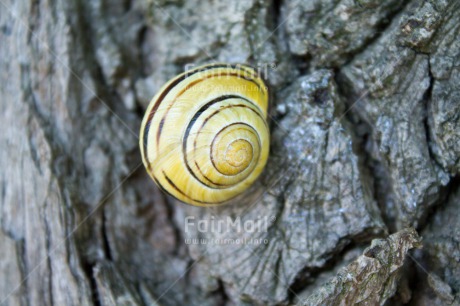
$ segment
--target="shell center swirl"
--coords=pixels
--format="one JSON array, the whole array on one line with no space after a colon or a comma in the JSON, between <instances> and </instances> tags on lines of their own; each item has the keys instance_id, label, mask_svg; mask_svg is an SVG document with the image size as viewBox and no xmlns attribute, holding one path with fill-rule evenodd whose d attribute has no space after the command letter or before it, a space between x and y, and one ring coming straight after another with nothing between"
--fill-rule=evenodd
<instances>
[{"instance_id":1,"label":"shell center swirl","mask_svg":"<svg viewBox=\"0 0 460 306\"><path fill-rule=\"evenodd\" d=\"M239 139L232 142L227 148L225 155L225 160L231 167L238 168L240 172L248 167L253 158L253 154L252 145L248 141L243 139Z\"/></svg>"},{"instance_id":2,"label":"shell center swirl","mask_svg":"<svg viewBox=\"0 0 460 306\"><path fill-rule=\"evenodd\" d=\"M256 131L251 127L246 124L240 123L233 123L223 128L212 141L211 150L210 154L212 163L214 167L219 173L225 177L232 177L235 179L226 183L230 185L236 184L244 179L250 173L256 165L260 155L260 142Z\"/></svg>"}]
</instances>

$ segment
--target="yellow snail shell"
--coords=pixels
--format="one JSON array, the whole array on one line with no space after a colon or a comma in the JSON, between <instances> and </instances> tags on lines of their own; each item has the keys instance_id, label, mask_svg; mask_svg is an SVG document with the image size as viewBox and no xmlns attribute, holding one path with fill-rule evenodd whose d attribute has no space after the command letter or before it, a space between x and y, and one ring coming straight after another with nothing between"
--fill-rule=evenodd
<instances>
[{"instance_id":1,"label":"yellow snail shell","mask_svg":"<svg viewBox=\"0 0 460 306\"><path fill-rule=\"evenodd\" d=\"M222 204L242 193L259 177L266 163L269 152L269 128L267 122L267 111L269 99L267 87L256 71L251 67L244 65L211 64L199 67L181 74L166 83L150 102L143 119L140 134L140 146L143 162L149 174L159 187L179 200L193 205L204 206Z\"/></svg>"}]
</instances>

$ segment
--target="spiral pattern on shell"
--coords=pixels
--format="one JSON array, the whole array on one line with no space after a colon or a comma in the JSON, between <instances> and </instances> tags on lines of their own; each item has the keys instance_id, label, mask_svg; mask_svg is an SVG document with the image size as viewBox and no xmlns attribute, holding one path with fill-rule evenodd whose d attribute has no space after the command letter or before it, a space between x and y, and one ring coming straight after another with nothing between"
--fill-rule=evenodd
<instances>
[{"instance_id":1,"label":"spiral pattern on shell","mask_svg":"<svg viewBox=\"0 0 460 306\"><path fill-rule=\"evenodd\" d=\"M212 64L193 69L177 76L164 85L149 104L141 126L140 139L140 146L143 162L149 174L159 187L179 200L194 205L202 206L222 204L227 202L244 191L255 181L262 171L267 161L269 150L269 128L267 123L268 91L264 82L253 68L245 65Z\"/></svg>"}]
</instances>

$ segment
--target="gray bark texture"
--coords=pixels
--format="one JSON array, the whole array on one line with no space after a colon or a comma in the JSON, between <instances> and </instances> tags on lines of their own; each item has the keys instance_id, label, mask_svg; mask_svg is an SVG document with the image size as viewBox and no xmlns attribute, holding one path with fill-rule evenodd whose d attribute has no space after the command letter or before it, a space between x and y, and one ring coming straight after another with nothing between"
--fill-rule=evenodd
<instances>
[{"instance_id":1,"label":"gray bark texture","mask_svg":"<svg viewBox=\"0 0 460 306\"><path fill-rule=\"evenodd\" d=\"M434 305L460 305L460 0L205 0L22 0L0 0L0 147L0 305ZM185 205L163 194L148 176L142 165L137 142L141 119L150 99L165 81L184 70L185 65L217 62L246 63L262 69L270 88L271 154L264 173L251 190L229 206L204 208ZM212 227L229 221L231 227Z\"/></svg>"}]
</instances>

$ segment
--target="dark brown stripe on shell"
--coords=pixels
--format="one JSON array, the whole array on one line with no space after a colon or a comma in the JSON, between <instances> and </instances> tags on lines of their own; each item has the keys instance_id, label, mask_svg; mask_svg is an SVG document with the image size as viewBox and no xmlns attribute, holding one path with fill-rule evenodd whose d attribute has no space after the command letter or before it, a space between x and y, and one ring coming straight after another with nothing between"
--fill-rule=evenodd
<instances>
[{"instance_id":1,"label":"dark brown stripe on shell","mask_svg":"<svg viewBox=\"0 0 460 306\"><path fill-rule=\"evenodd\" d=\"M194 199L186 194L175 185L173 181L169 178L163 170L162 171L162 172L166 180L175 190L188 199L198 203L205 204L216 204L225 203L223 202L207 202ZM168 194L170 194L169 191Z\"/></svg>"},{"instance_id":2,"label":"dark brown stripe on shell","mask_svg":"<svg viewBox=\"0 0 460 306\"><path fill-rule=\"evenodd\" d=\"M212 117L219 113L222 110L234 107L241 107L246 108L252 111L261 118L262 121L266 124L266 123L262 116L257 111L246 105L242 104L236 104L234 105L229 105L225 107L219 109L214 112L207 117L203 122L196 135L196 137L194 143L194 151L196 151L196 139L201 132L205 125L210 119ZM223 129L236 124L242 124L248 126L253 130L255 131L255 129L251 126L245 123L241 122L237 122L226 126L218 132L220 133ZM211 146L211 160L213 165L216 169L218 171L214 162L212 158L212 144ZM260 146L261 144L260 138L256 130L256 133L258 140ZM211 179L210 181L211 183L216 184ZM214 138L215 139L216 138L218 134L216 134ZM219 171L222 175L226 175L224 174ZM224 185L227 186L233 186L231 185ZM213 142L211 143L214 143L214 139Z\"/></svg>"},{"instance_id":3,"label":"dark brown stripe on shell","mask_svg":"<svg viewBox=\"0 0 460 306\"><path fill-rule=\"evenodd\" d=\"M160 123L160 127L164 125L165 120L170 110L180 96L197 84L208 79L215 76L211 75L208 75L200 79L198 79L191 83L187 86L180 92L178 94L173 100L173 101L168 107ZM246 77L237 73L231 72L232 73L228 73L220 75L222 77L227 76L231 76L241 78L255 84L259 89L260 91L260 86L255 80L246 78ZM163 128L159 128L157 132L156 140L157 142L157 147L159 147L160 138L161 136L162 129ZM246 100L253 104L253 103L246 99L244 100Z\"/></svg>"},{"instance_id":4,"label":"dark brown stripe on shell","mask_svg":"<svg viewBox=\"0 0 460 306\"><path fill-rule=\"evenodd\" d=\"M210 182L216 185L221 186L231 186L229 185L219 184L214 182L205 175L202 171L198 163L195 160L195 164L198 170L204 178L208 180ZM211 186L205 185L207 186L214 189L218 189Z\"/></svg>"},{"instance_id":5,"label":"dark brown stripe on shell","mask_svg":"<svg viewBox=\"0 0 460 306\"><path fill-rule=\"evenodd\" d=\"M204 185L210 188L215 189L219 189L204 183L196 175L192 170L188 162L187 157L187 140L191 129L200 115L204 112L210 107L214 104L228 99L235 98L242 98L235 95L225 95L212 100L204 105L196 112L194 116L190 121L186 129L183 139L182 152L184 157L184 161L189 172L195 179ZM203 175L209 182L215 185L221 185L215 183L204 175ZM194 144L196 148L196 141Z\"/></svg>"},{"instance_id":6,"label":"dark brown stripe on shell","mask_svg":"<svg viewBox=\"0 0 460 306\"><path fill-rule=\"evenodd\" d=\"M204 185L210 188L215 189L222 189L211 186L200 180L192 170L188 162L187 157L187 140L190 132L193 126L201 114L214 104L225 100L234 98L237 99L241 99L257 107L253 102L243 97L236 95L225 95L212 100L204 105L197 111L192 119L191 119L184 135L182 152L184 157L184 161L189 172L192 176ZM207 117L199 129L195 137L194 146L194 151L196 151L196 139L200 133L202 129L206 123L210 118L224 109L235 107L243 107L247 108L251 110L259 116L264 123L263 117L257 111L246 105L242 104L232 104L217 110ZM220 186L234 186L229 184L222 184L216 183L207 177L200 171L204 178L208 180L212 184Z\"/></svg>"},{"instance_id":7,"label":"dark brown stripe on shell","mask_svg":"<svg viewBox=\"0 0 460 306\"><path fill-rule=\"evenodd\" d=\"M197 73L205 71L216 68L224 68L229 66L227 65L218 64L214 65L211 65L204 68L195 70L185 74L173 81L168 87L163 90L161 94L156 101L150 113L149 114L148 121L144 130L144 142L143 144L144 148L145 160L149 163L146 151L148 134L150 127L150 123L164 98L175 86L188 77Z\"/></svg>"}]
</instances>

